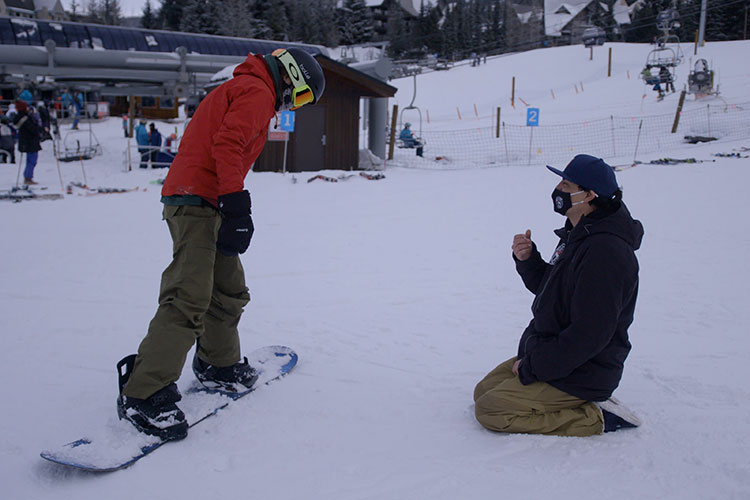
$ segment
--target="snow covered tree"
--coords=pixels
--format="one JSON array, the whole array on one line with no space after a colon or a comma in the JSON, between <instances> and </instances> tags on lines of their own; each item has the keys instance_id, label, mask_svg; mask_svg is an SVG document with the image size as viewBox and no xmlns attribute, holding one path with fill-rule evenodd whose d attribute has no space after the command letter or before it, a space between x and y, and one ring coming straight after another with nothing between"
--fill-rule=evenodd
<instances>
[{"instance_id":1,"label":"snow covered tree","mask_svg":"<svg viewBox=\"0 0 750 500\"><path fill-rule=\"evenodd\" d=\"M331 47L337 46L340 43L339 34L336 24L336 0L313 0L312 4L315 12L315 19L318 26L318 34L316 40L310 40L310 43L316 43Z\"/></svg>"},{"instance_id":2,"label":"snow covered tree","mask_svg":"<svg viewBox=\"0 0 750 500\"><path fill-rule=\"evenodd\" d=\"M410 47L409 35L407 31L407 27L401 7L396 3L392 3L388 10L388 17L386 35L389 42L388 49L388 53L390 57L397 59L405 56Z\"/></svg>"},{"instance_id":3,"label":"snow covered tree","mask_svg":"<svg viewBox=\"0 0 750 500\"><path fill-rule=\"evenodd\" d=\"M288 39L287 33L288 27L288 20L286 12L286 6L284 0L270 0L270 4L268 9L264 18L271 32L271 39L280 40Z\"/></svg>"},{"instance_id":4,"label":"snow covered tree","mask_svg":"<svg viewBox=\"0 0 750 500\"><path fill-rule=\"evenodd\" d=\"M215 34L219 31L218 12L216 3L209 0L190 0L188 4L184 7L180 24L180 31L196 33Z\"/></svg>"},{"instance_id":5,"label":"snow covered tree","mask_svg":"<svg viewBox=\"0 0 750 500\"><path fill-rule=\"evenodd\" d=\"M265 30L263 23L253 18L252 11L252 2L249 0L221 0L219 3L218 24L218 33L222 35L243 37L250 38L258 38L260 33Z\"/></svg>"},{"instance_id":6,"label":"snow covered tree","mask_svg":"<svg viewBox=\"0 0 750 500\"><path fill-rule=\"evenodd\" d=\"M371 40L373 35L373 17L371 12L364 0L344 0L342 7L339 11L339 31L342 43L348 45L366 42Z\"/></svg>"},{"instance_id":7,"label":"snow covered tree","mask_svg":"<svg viewBox=\"0 0 750 500\"><path fill-rule=\"evenodd\" d=\"M425 51L429 53L437 53L441 52L442 39L440 31L440 12L438 8L434 6L428 6L422 1L420 7L420 13L417 19L414 34L416 43L421 44Z\"/></svg>"}]
</instances>

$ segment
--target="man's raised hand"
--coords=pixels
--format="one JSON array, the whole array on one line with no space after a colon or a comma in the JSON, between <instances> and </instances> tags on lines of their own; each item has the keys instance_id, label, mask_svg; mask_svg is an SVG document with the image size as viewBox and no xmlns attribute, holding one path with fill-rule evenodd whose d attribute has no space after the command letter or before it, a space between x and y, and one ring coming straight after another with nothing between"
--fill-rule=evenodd
<instances>
[{"instance_id":1,"label":"man's raised hand","mask_svg":"<svg viewBox=\"0 0 750 500\"><path fill-rule=\"evenodd\" d=\"M517 260L524 261L530 257L533 249L533 244L531 238L531 230L527 229L524 234L516 234L513 239L512 250Z\"/></svg>"}]
</instances>

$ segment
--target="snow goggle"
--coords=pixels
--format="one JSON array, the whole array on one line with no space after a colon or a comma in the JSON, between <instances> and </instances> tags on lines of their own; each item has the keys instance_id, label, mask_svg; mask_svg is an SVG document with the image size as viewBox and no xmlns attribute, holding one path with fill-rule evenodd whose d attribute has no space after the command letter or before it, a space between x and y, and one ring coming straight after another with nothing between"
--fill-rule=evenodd
<instances>
[{"instance_id":1,"label":"snow goggle","mask_svg":"<svg viewBox=\"0 0 750 500\"><path fill-rule=\"evenodd\" d=\"M314 102L314 95L311 87L307 84L297 63L291 54L284 49L278 49L272 52L272 53L282 64L292 82L292 111L306 104Z\"/></svg>"}]
</instances>

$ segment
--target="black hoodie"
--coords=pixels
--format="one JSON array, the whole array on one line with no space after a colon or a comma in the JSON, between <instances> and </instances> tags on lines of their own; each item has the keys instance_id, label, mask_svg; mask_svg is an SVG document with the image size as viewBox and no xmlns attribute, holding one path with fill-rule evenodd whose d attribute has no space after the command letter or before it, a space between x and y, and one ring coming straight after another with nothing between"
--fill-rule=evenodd
<instances>
[{"instance_id":1,"label":"black hoodie","mask_svg":"<svg viewBox=\"0 0 750 500\"><path fill-rule=\"evenodd\" d=\"M619 384L625 360L631 348L627 330L633 319L637 295L639 266L635 254L642 241L643 225L633 218L622 203L615 211L598 210L582 218L574 228L568 220L565 227L554 232L561 238L550 264L544 262L535 246L530 258L525 261L516 261L516 267L526 286L536 296L532 306L533 318L521 337L518 350L520 381L526 385L536 381L546 382L571 395L588 401L602 401L608 398Z\"/></svg>"}]
</instances>

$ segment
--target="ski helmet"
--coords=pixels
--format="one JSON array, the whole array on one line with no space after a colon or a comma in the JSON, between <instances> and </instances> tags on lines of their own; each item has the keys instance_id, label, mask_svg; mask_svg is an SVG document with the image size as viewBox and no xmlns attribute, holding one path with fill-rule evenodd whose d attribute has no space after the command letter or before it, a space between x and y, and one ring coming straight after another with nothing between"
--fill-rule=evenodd
<instances>
[{"instance_id":1,"label":"ski helmet","mask_svg":"<svg viewBox=\"0 0 750 500\"><path fill-rule=\"evenodd\" d=\"M272 54L284 69L292 82L291 97L291 109L296 109L306 104L316 104L322 96L325 88L325 79L322 68L312 55L301 49L292 47L284 49L276 49Z\"/></svg>"}]
</instances>

